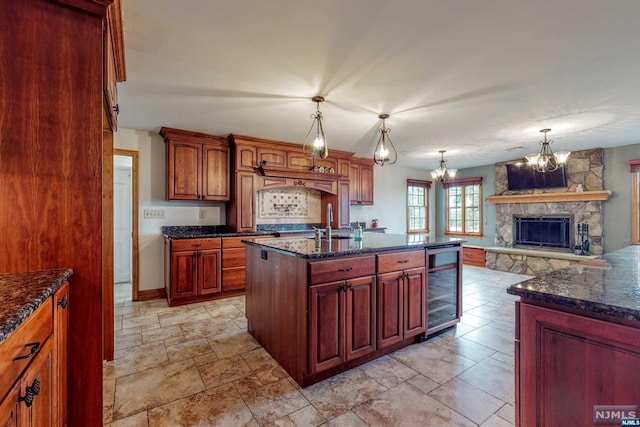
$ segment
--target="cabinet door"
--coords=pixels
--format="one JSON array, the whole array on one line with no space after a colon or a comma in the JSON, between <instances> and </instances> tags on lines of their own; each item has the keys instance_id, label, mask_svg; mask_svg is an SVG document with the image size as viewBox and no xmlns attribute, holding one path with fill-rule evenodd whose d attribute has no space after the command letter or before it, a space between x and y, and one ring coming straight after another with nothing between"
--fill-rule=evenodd
<instances>
[{"instance_id":1,"label":"cabinet door","mask_svg":"<svg viewBox=\"0 0 640 427\"><path fill-rule=\"evenodd\" d=\"M287 167L287 154L285 150L275 148L257 147L257 159L258 163L265 161L267 166Z\"/></svg>"},{"instance_id":2,"label":"cabinet door","mask_svg":"<svg viewBox=\"0 0 640 427\"><path fill-rule=\"evenodd\" d=\"M228 201L230 197L229 176L229 148L216 145L203 144L202 155L203 166L202 167L202 188L201 199L205 200L222 201Z\"/></svg>"},{"instance_id":3,"label":"cabinet door","mask_svg":"<svg viewBox=\"0 0 640 427\"><path fill-rule=\"evenodd\" d=\"M365 355L375 351L376 347L375 324L375 312L376 308L375 301L375 276L371 276L347 280L346 305L346 359L351 360Z\"/></svg>"},{"instance_id":4,"label":"cabinet door","mask_svg":"<svg viewBox=\"0 0 640 427\"><path fill-rule=\"evenodd\" d=\"M403 301L403 277L401 272L395 272L378 275L377 279L378 283L377 288L377 304L378 308L377 313L377 344L379 349L395 344L403 340L404 320L403 310L404 306Z\"/></svg>"},{"instance_id":5,"label":"cabinet door","mask_svg":"<svg viewBox=\"0 0 640 427\"><path fill-rule=\"evenodd\" d=\"M349 168L350 193L350 203L355 205L359 204L360 198L360 169L358 164L351 164Z\"/></svg>"},{"instance_id":6,"label":"cabinet door","mask_svg":"<svg viewBox=\"0 0 640 427\"><path fill-rule=\"evenodd\" d=\"M198 281L198 295L207 295L217 293L221 291L220 282L221 268L220 264L221 258L221 254L220 250L203 250L198 252L197 256L198 262Z\"/></svg>"},{"instance_id":7,"label":"cabinet door","mask_svg":"<svg viewBox=\"0 0 640 427\"><path fill-rule=\"evenodd\" d=\"M405 339L425 332L426 328L426 273L425 268L417 268L406 271L403 281L404 289L404 330L403 334Z\"/></svg>"},{"instance_id":8,"label":"cabinet door","mask_svg":"<svg viewBox=\"0 0 640 427\"><path fill-rule=\"evenodd\" d=\"M350 185L349 181L338 181L338 204L337 208L338 216L338 228L351 228L350 219Z\"/></svg>"},{"instance_id":9,"label":"cabinet door","mask_svg":"<svg viewBox=\"0 0 640 427\"><path fill-rule=\"evenodd\" d=\"M20 388L20 382L18 381L0 403L0 427L18 427L18 420Z\"/></svg>"},{"instance_id":10,"label":"cabinet door","mask_svg":"<svg viewBox=\"0 0 640 427\"><path fill-rule=\"evenodd\" d=\"M172 299L190 297L196 295L197 272L196 251L185 251L181 252L171 252L171 274L170 291Z\"/></svg>"},{"instance_id":11,"label":"cabinet door","mask_svg":"<svg viewBox=\"0 0 640 427\"><path fill-rule=\"evenodd\" d=\"M111 131L117 131L119 107L118 105L117 82L115 67L112 37L111 26L105 25L104 49L103 70L104 107Z\"/></svg>"},{"instance_id":12,"label":"cabinet door","mask_svg":"<svg viewBox=\"0 0 640 427\"><path fill-rule=\"evenodd\" d=\"M168 141L168 200L200 200L199 178L201 165L200 163L202 144L176 141Z\"/></svg>"},{"instance_id":13,"label":"cabinet door","mask_svg":"<svg viewBox=\"0 0 640 427\"><path fill-rule=\"evenodd\" d=\"M359 204L366 205L373 205L374 195L373 196L374 188L374 171L372 165L361 165L359 173L359 182L360 186L359 193L360 198L359 200Z\"/></svg>"},{"instance_id":14,"label":"cabinet door","mask_svg":"<svg viewBox=\"0 0 640 427\"><path fill-rule=\"evenodd\" d=\"M57 421L56 425L62 427L67 425L67 409L68 353L68 338L69 288L68 281L59 288L54 297L54 331L53 335L54 343L54 366L56 370L54 373L54 390L57 397L54 401L54 407Z\"/></svg>"},{"instance_id":15,"label":"cabinet door","mask_svg":"<svg viewBox=\"0 0 640 427\"><path fill-rule=\"evenodd\" d=\"M255 227L254 212L255 208L254 201L254 174L238 173L237 176L237 202L237 231L240 232L254 231Z\"/></svg>"},{"instance_id":16,"label":"cabinet door","mask_svg":"<svg viewBox=\"0 0 640 427\"><path fill-rule=\"evenodd\" d=\"M344 281L337 281L328 283L310 286L309 291L309 363L310 373L316 373L341 364L345 361L345 294L346 286Z\"/></svg>"},{"instance_id":17,"label":"cabinet door","mask_svg":"<svg viewBox=\"0 0 640 427\"><path fill-rule=\"evenodd\" d=\"M52 340L50 339L45 342L42 348L20 380L21 386L21 393L19 411L20 419L26 421L26 425L30 426L45 427L54 425L53 405L54 393L53 395L52 346Z\"/></svg>"},{"instance_id":18,"label":"cabinet door","mask_svg":"<svg viewBox=\"0 0 640 427\"><path fill-rule=\"evenodd\" d=\"M518 302L519 314L517 318L515 343L516 369L516 425L552 426L575 425L585 426L593 424L593 405L637 405L640 400L640 348L640 329Z\"/></svg>"}]
</instances>

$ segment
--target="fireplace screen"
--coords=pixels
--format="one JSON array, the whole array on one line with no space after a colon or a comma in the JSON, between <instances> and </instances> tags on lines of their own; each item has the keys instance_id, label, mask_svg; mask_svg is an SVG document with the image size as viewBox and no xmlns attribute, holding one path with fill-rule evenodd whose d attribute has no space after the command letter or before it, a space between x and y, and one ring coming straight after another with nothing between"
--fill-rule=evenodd
<instances>
[{"instance_id":1,"label":"fireplace screen","mask_svg":"<svg viewBox=\"0 0 640 427\"><path fill-rule=\"evenodd\" d=\"M523 247L572 251L573 233L573 217L569 215L565 216L514 216L514 247Z\"/></svg>"}]
</instances>

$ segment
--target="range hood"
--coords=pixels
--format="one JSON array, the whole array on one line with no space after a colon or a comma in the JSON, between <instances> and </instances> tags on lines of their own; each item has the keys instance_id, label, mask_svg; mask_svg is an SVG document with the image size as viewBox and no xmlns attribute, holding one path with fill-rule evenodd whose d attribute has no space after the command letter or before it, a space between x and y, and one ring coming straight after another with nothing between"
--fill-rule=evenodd
<instances>
[{"instance_id":1,"label":"range hood","mask_svg":"<svg viewBox=\"0 0 640 427\"><path fill-rule=\"evenodd\" d=\"M295 169L276 167L269 167L264 164L253 168L259 177L263 178L258 181L258 189L261 190L270 188L285 187L290 187L314 189L326 192L333 194L337 194L337 184L339 179L347 179L347 177L340 174L310 170Z\"/></svg>"}]
</instances>

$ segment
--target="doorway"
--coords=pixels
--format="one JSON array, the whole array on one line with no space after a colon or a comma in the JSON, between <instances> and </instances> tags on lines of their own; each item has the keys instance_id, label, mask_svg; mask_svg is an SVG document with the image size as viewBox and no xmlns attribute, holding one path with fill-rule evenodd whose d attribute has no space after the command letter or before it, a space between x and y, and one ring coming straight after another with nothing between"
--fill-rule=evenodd
<instances>
[{"instance_id":1,"label":"doorway","mask_svg":"<svg viewBox=\"0 0 640 427\"><path fill-rule=\"evenodd\" d=\"M129 300L137 301L139 297L138 292L138 151L114 149L113 180L113 244L113 258L114 304Z\"/></svg>"}]
</instances>

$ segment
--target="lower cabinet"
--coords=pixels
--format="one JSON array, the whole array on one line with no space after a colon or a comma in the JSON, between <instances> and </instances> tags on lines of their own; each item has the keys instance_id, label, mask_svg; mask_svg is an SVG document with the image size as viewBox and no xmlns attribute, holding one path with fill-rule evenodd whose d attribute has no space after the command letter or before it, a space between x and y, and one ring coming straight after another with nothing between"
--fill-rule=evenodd
<instances>
[{"instance_id":1,"label":"lower cabinet","mask_svg":"<svg viewBox=\"0 0 640 427\"><path fill-rule=\"evenodd\" d=\"M530 304L518 302L517 306L515 347L516 405L516 426L585 426L594 424L594 405L637 405L640 401L640 326L629 326ZM600 423L620 425L620 421L604 421Z\"/></svg>"},{"instance_id":2,"label":"lower cabinet","mask_svg":"<svg viewBox=\"0 0 640 427\"><path fill-rule=\"evenodd\" d=\"M165 270L165 284L168 302L170 306L205 300L209 297L221 293L221 261L220 238L208 238L204 239L183 239L177 240L165 239L165 262L169 263L169 268Z\"/></svg>"},{"instance_id":3,"label":"lower cabinet","mask_svg":"<svg viewBox=\"0 0 640 427\"><path fill-rule=\"evenodd\" d=\"M408 338L424 333L426 329L426 311L425 306L426 302L425 271L424 267L378 275L378 347L383 348L396 344Z\"/></svg>"},{"instance_id":4,"label":"lower cabinet","mask_svg":"<svg viewBox=\"0 0 640 427\"><path fill-rule=\"evenodd\" d=\"M314 374L368 354L376 350L375 333L375 312L376 280L374 275L309 286L309 332L310 346L309 357L310 373Z\"/></svg>"},{"instance_id":5,"label":"lower cabinet","mask_svg":"<svg viewBox=\"0 0 640 427\"><path fill-rule=\"evenodd\" d=\"M247 237L228 237L222 239L222 291L239 291L245 289L246 275L245 245L241 241Z\"/></svg>"},{"instance_id":6,"label":"lower cabinet","mask_svg":"<svg viewBox=\"0 0 640 427\"><path fill-rule=\"evenodd\" d=\"M0 395L5 397L0 401L0 426L31 426L42 427L63 426L67 424L66 374L67 370L67 312L68 284L65 283L53 296L44 303L0 345Z\"/></svg>"}]
</instances>

